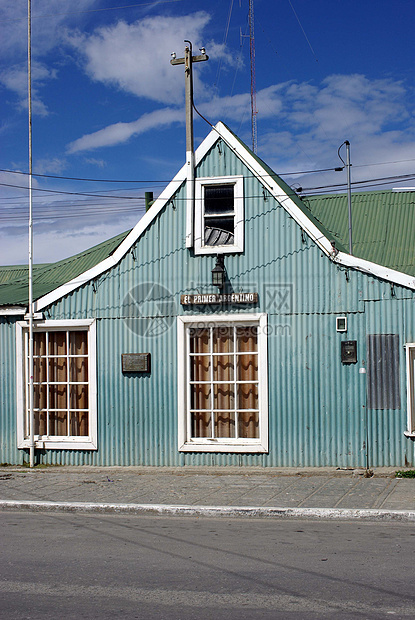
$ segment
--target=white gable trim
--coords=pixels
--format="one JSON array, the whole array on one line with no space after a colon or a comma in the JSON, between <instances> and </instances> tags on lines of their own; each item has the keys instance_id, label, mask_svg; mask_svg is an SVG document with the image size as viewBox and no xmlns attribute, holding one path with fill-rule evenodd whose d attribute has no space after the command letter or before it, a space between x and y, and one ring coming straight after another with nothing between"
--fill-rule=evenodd
<instances>
[{"instance_id":1,"label":"white gable trim","mask_svg":"<svg viewBox=\"0 0 415 620\"><path fill-rule=\"evenodd\" d=\"M112 255L85 272L39 299L34 305L36 311L41 310L52 303L93 279L117 264L126 254L137 240L156 217L178 189L187 177L187 167L185 163L180 170L159 196L154 202L149 210L139 221ZM195 152L195 166L199 163L203 157L219 138L218 133L212 130Z\"/></svg>"},{"instance_id":2,"label":"white gable trim","mask_svg":"<svg viewBox=\"0 0 415 620\"><path fill-rule=\"evenodd\" d=\"M415 278L401 272L340 252L335 256L330 242L295 203L290 196L286 193L253 156L226 127L220 121L212 130L194 153L196 166L220 137L221 137L288 213L333 262L365 272L391 282L410 288L415 290ZM163 208L187 177L186 163L180 170L156 200L150 209L141 219L112 255L98 264L35 302L35 311L39 311L118 264Z\"/></svg>"},{"instance_id":3,"label":"white gable trim","mask_svg":"<svg viewBox=\"0 0 415 620\"><path fill-rule=\"evenodd\" d=\"M333 262L344 266L353 268L388 281L410 288L415 290L415 278L409 275L363 259L341 252L334 256L332 244L309 219L304 213L258 162L248 151L244 149L239 141L222 123L218 123L217 128L223 138L237 153L240 158L260 181L263 185L267 187L276 200L282 205L289 214Z\"/></svg>"}]
</instances>

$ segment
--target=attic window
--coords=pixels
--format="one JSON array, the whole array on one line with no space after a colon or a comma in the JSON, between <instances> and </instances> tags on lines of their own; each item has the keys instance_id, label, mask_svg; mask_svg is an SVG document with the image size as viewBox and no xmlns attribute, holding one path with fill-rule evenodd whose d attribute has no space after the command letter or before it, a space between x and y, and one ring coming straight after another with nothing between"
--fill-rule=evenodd
<instances>
[{"instance_id":1,"label":"attic window","mask_svg":"<svg viewBox=\"0 0 415 620\"><path fill-rule=\"evenodd\" d=\"M206 246L229 245L234 245L234 232L235 224L234 201L234 185L218 185L210 186L208 185L204 187L204 243Z\"/></svg>"},{"instance_id":2,"label":"attic window","mask_svg":"<svg viewBox=\"0 0 415 620\"><path fill-rule=\"evenodd\" d=\"M243 251L243 231L244 227L243 216L243 179L239 177L224 177L215 179L196 179L195 248L195 254L207 254L230 253Z\"/></svg>"}]
</instances>

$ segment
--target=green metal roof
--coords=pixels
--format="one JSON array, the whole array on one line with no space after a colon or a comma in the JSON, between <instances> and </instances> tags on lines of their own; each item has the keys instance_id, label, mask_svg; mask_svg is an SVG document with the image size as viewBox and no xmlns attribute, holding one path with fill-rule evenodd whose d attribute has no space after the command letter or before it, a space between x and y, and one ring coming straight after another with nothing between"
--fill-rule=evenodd
<instances>
[{"instance_id":1,"label":"green metal roof","mask_svg":"<svg viewBox=\"0 0 415 620\"><path fill-rule=\"evenodd\" d=\"M33 272L33 293L34 299L38 299L93 267L112 254L129 233L125 232L74 256L55 263L39 265L34 265ZM12 266L0 267L0 306L28 305L28 265Z\"/></svg>"},{"instance_id":2,"label":"green metal roof","mask_svg":"<svg viewBox=\"0 0 415 620\"><path fill-rule=\"evenodd\" d=\"M353 255L410 275L415 277L415 191L402 191L384 190L378 191L352 193L352 225ZM336 248L349 248L348 235L348 206L346 194L332 194L327 195L303 197L303 201L315 218L323 224L329 232L329 239L336 239Z\"/></svg>"}]
</instances>

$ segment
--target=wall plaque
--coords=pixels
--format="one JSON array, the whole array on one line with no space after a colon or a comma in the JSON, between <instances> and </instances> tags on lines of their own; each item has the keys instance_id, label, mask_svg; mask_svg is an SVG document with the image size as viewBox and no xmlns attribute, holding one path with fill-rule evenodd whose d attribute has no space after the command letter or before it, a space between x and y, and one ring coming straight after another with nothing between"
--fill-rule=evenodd
<instances>
[{"instance_id":1,"label":"wall plaque","mask_svg":"<svg viewBox=\"0 0 415 620\"><path fill-rule=\"evenodd\" d=\"M229 294L186 294L182 295L180 300L182 305L208 305L231 304L258 304L258 293L231 293Z\"/></svg>"},{"instance_id":2,"label":"wall plaque","mask_svg":"<svg viewBox=\"0 0 415 620\"><path fill-rule=\"evenodd\" d=\"M147 373L151 371L151 353L136 353L132 354L121 354L122 362L122 372L147 372Z\"/></svg>"}]
</instances>

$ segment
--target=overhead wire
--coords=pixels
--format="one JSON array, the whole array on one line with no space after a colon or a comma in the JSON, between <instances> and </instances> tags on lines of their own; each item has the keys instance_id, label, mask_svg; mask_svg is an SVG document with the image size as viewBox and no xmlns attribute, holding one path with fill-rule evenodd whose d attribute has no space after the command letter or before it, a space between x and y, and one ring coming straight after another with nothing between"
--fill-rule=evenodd
<instances>
[{"instance_id":1,"label":"overhead wire","mask_svg":"<svg viewBox=\"0 0 415 620\"><path fill-rule=\"evenodd\" d=\"M49 13L37 15L32 15L30 19L47 18L57 16L67 16L71 15L92 13L110 11L117 10L140 7L150 6L155 4L154 0L152 2L138 3L127 5L115 7L109 7L92 9L88 9L79 11L75 11L60 13ZM26 21L28 17L22 17L18 18L13 18L1 19L0 23L3 23L17 21ZM157 0L157 4L163 4L181 2L184 0Z\"/></svg>"},{"instance_id":2,"label":"overhead wire","mask_svg":"<svg viewBox=\"0 0 415 620\"><path fill-rule=\"evenodd\" d=\"M100 178L78 177L67 176L36 173L32 173L33 177L57 179L60 180L70 180L90 182L117 183L123 183L162 184L169 183L172 179L140 179L116 179ZM385 162L377 162L361 164L353 164L353 169L385 165L391 165L395 164L413 162L415 158L387 161ZM335 167L326 168L274 173L280 176L290 176L307 174L311 174L330 171L336 171ZM4 169L0 168L0 172L28 176L28 172L18 170ZM198 111L194 105L195 110L200 117L212 127L215 127Z\"/></svg>"}]
</instances>

